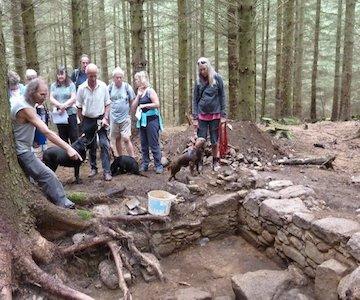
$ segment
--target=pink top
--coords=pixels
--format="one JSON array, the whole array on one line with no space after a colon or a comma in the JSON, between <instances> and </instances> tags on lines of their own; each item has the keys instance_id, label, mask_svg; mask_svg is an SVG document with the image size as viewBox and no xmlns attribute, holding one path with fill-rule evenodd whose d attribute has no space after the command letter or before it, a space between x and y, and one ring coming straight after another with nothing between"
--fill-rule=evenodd
<instances>
[{"instance_id":1,"label":"pink top","mask_svg":"<svg viewBox=\"0 0 360 300\"><path fill-rule=\"evenodd\" d=\"M198 115L198 119L201 120L206 121L210 121L214 120L221 119L221 114L219 113L210 114L212 113L204 114L206 113L201 113Z\"/></svg>"}]
</instances>

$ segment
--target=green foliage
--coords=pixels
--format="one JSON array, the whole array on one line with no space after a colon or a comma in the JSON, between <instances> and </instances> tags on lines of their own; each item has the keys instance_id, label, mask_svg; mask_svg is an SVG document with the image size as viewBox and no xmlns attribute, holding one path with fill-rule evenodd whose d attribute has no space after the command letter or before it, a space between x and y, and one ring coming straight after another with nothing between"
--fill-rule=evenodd
<instances>
[{"instance_id":1,"label":"green foliage","mask_svg":"<svg viewBox=\"0 0 360 300\"><path fill-rule=\"evenodd\" d=\"M79 209L81 210L77 210L77 213L80 218L85 221L90 220L92 217L93 219L93 213L87 210Z\"/></svg>"},{"instance_id":2,"label":"green foliage","mask_svg":"<svg viewBox=\"0 0 360 300\"><path fill-rule=\"evenodd\" d=\"M84 203L87 197L87 194L84 192L72 192L68 194L67 195L68 199L75 203L80 205Z\"/></svg>"}]
</instances>

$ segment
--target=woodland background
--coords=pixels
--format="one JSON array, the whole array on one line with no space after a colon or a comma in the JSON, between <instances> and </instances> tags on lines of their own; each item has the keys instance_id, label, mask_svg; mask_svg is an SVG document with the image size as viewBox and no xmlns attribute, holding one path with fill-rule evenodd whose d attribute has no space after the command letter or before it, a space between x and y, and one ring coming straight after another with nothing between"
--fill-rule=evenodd
<instances>
[{"instance_id":1,"label":"woodland background","mask_svg":"<svg viewBox=\"0 0 360 300\"><path fill-rule=\"evenodd\" d=\"M22 77L26 68L34 68L51 83L55 77L54 73L57 66L63 63L70 71L78 65L79 56L83 53L89 54L93 62L101 68L100 78L107 82L111 79L111 72L115 66L121 66L127 74L127 79L131 84L134 72L145 68L149 72L151 84L159 94L166 123L175 125L186 122L185 113L189 111L196 74L196 62L199 56L209 57L216 69L223 77L228 90L229 105L229 116L234 119L257 120L262 116L276 118L293 116L314 121L327 118L347 120L360 114L360 58L358 54L360 49L359 7L356 0L267 0L259 1L211 0L179 1L135 0L62 0L15 0L3 2L3 22L7 61L10 69L16 70Z\"/></svg>"}]
</instances>

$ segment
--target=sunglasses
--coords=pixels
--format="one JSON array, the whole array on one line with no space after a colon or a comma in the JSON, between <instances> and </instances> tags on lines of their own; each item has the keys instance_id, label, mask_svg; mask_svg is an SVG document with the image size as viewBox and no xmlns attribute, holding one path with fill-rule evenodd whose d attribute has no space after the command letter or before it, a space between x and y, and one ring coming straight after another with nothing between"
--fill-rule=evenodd
<instances>
[{"instance_id":1,"label":"sunglasses","mask_svg":"<svg viewBox=\"0 0 360 300\"><path fill-rule=\"evenodd\" d=\"M198 65L201 64L206 64L206 61L201 60L203 61L198 61Z\"/></svg>"}]
</instances>

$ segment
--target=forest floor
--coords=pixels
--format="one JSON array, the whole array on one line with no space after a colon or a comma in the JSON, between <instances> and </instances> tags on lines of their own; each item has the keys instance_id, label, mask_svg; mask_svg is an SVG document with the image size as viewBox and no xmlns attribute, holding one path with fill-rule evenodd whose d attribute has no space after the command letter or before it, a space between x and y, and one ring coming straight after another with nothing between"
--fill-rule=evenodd
<instances>
[{"instance_id":1,"label":"forest floor","mask_svg":"<svg viewBox=\"0 0 360 300\"><path fill-rule=\"evenodd\" d=\"M360 208L360 186L351 182L352 176L360 175L360 139L351 139L356 133L360 127L358 122L352 121L338 123L328 122L321 122L313 124L309 124L306 130L304 125L286 126L292 132L292 138L276 140L263 131L264 127L244 122L238 123L233 123L233 130L229 132L229 143L241 151L256 151L268 161L287 156L301 157L335 155L334 169L322 169L317 166L278 166L272 165L260 174L275 179L290 179L296 184L308 185L314 189L320 199L324 200L333 213L358 219L356 210ZM187 249L171 255L161 260L162 267L169 280L165 284L156 281L148 284L140 280L130 288L135 299L158 299L167 292L183 287L181 282L197 287L202 287L217 296L227 296L234 300L229 279L233 274L267 268L272 269L279 269L276 265L262 253L258 251L244 241L241 237L233 236L220 240L211 241L204 246L195 244ZM154 172L152 168L146 173L148 177L142 177L134 175L123 175L115 177L110 183L102 180L101 165L99 165L99 174L94 178L88 179L89 166L86 162L82 167L80 173L83 182L79 184L73 184L73 170L60 167L56 174L64 184L67 191L85 191L89 193L98 193L110 188L119 187L126 187L125 194L146 197L148 191L155 189L166 189L169 172L159 175ZM185 127L168 128L162 135L163 151L170 160L183 150L193 133L193 129ZM93 273L87 280L79 279L78 286L97 299L112 299L119 298L119 290L111 291L105 288L97 289L98 274ZM217 176L210 169L210 165L205 165L204 173L196 180L204 183ZM189 171L184 169L179 172L179 180L185 182ZM323 145L324 148L314 147L315 143ZM135 138L135 144L138 149L138 142ZM73 280L78 276L74 274Z\"/></svg>"}]
</instances>

